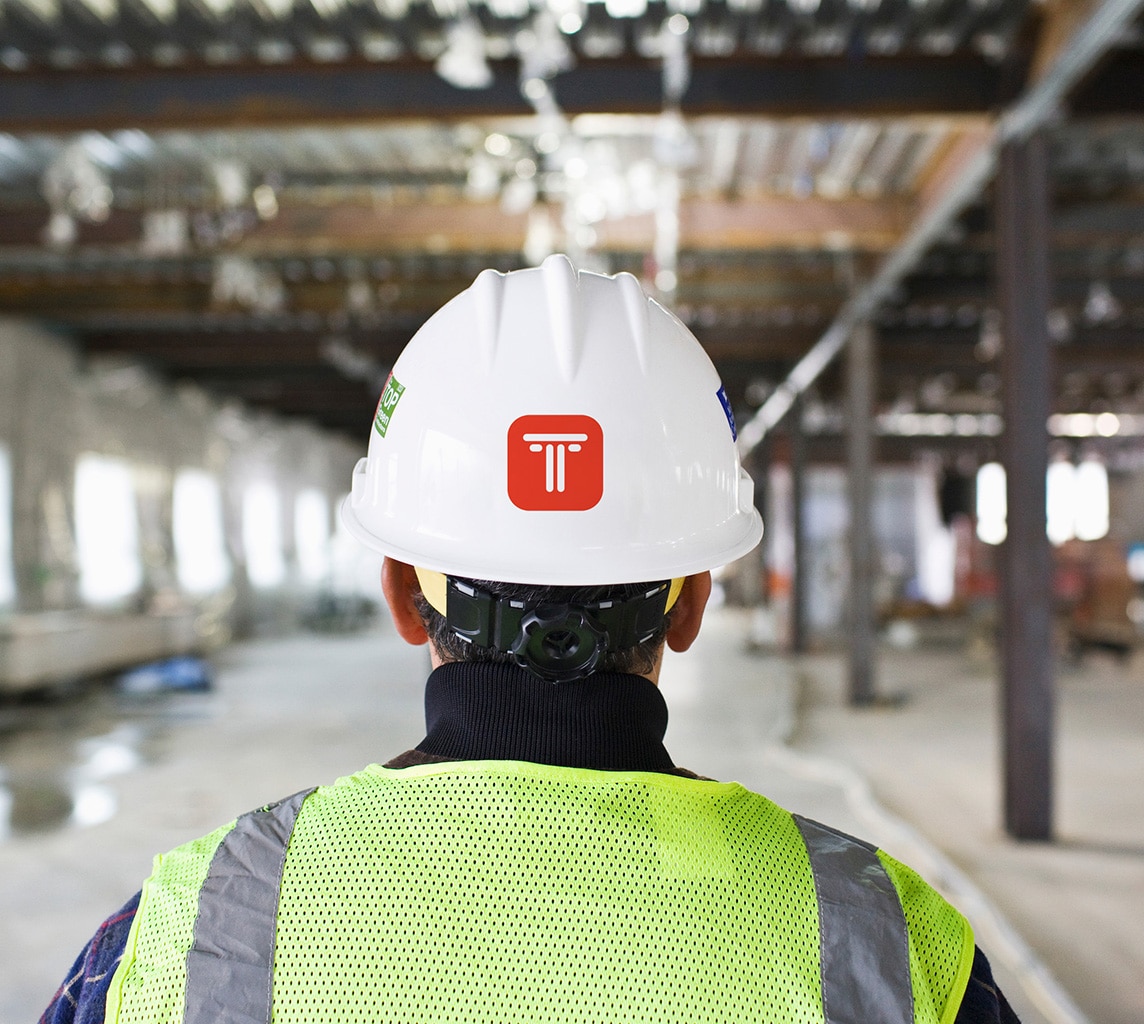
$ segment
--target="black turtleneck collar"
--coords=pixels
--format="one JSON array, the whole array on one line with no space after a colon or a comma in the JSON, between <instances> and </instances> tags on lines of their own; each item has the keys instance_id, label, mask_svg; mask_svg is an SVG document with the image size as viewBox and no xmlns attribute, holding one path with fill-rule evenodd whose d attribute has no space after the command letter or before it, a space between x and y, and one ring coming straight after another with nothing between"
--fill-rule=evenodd
<instances>
[{"instance_id":1,"label":"black turtleneck collar","mask_svg":"<svg viewBox=\"0 0 1144 1024\"><path fill-rule=\"evenodd\" d=\"M416 749L430 757L454 760L516 760L589 769L673 772L673 764L663 744L668 718L666 703L655 684L642 676L618 673L600 673L569 684L551 685L518 666L451 662L431 672L426 686L426 717L428 733Z\"/></svg>"}]
</instances>

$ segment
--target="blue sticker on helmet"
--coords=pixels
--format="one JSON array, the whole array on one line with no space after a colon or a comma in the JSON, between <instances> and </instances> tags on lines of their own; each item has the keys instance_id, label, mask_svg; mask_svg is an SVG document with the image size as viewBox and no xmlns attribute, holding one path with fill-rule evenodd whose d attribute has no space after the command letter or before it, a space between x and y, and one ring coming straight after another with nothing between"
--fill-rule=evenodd
<instances>
[{"instance_id":1,"label":"blue sticker on helmet","mask_svg":"<svg viewBox=\"0 0 1144 1024\"><path fill-rule=\"evenodd\" d=\"M726 392L725 387L721 385L716 394L722 406L729 425L733 440L737 441L737 429L731 404Z\"/></svg>"}]
</instances>

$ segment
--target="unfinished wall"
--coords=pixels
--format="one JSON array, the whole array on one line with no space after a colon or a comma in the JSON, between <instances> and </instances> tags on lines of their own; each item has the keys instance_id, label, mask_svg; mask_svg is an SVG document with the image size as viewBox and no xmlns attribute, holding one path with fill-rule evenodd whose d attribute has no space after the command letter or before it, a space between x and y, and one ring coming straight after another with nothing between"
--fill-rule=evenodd
<instances>
[{"instance_id":1,"label":"unfinished wall","mask_svg":"<svg viewBox=\"0 0 1144 1024\"><path fill-rule=\"evenodd\" d=\"M215 475L223 489L227 546L233 567L233 608L240 626L280 620L296 611L303 597L293 561L293 498L304 488L317 488L330 498L331 516L334 498L348 490L352 467L366 446L365 428L360 447L311 427L255 414L236 405L222 405L192 386L166 386L137 364L103 360L83 367L68 339L25 321L0 318L0 444L7 448L11 464L13 520L12 557L16 587L15 610L28 612L74 608L80 605L75 544L74 476L77 457L86 452L118 457L131 463L136 492L144 581L133 603L144 609L151 601L179 599L171 532L173 480L180 468L201 468ZM281 531L288 574L279 586L255 591L246 578L241 522L243 488L255 478L273 483L281 498Z\"/></svg>"},{"instance_id":2,"label":"unfinished wall","mask_svg":"<svg viewBox=\"0 0 1144 1024\"><path fill-rule=\"evenodd\" d=\"M806 472L804 517L806 573L805 605L808 629L819 637L837 637L845 634L849 585L849 509L845 468L838 466L822 465L809 467ZM919 570L917 497L919 487L933 483L932 474L920 466L882 466L875 474L873 519L878 570L876 599L882 607L916 587ZM771 469L768 488L769 514L765 539L772 574L789 577L793 572L793 508L789 466L780 463Z\"/></svg>"},{"instance_id":3,"label":"unfinished wall","mask_svg":"<svg viewBox=\"0 0 1144 1024\"><path fill-rule=\"evenodd\" d=\"M17 607L28 610L73 607L77 601L72 514L72 487L80 376L74 352L63 340L23 322L0 319L0 441L9 449L12 474L13 531L12 551Z\"/></svg>"}]
</instances>

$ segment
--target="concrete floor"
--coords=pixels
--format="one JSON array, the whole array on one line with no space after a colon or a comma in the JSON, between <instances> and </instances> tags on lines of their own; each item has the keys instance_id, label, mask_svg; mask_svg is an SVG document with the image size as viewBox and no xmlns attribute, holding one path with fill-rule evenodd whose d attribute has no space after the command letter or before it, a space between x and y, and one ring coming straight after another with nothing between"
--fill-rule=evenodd
<instances>
[{"instance_id":1,"label":"concrete floor","mask_svg":"<svg viewBox=\"0 0 1144 1024\"><path fill-rule=\"evenodd\" d=\"M1027 1024L1138 1024L1144 1020L1144 684L1143 668L1094 658L1060 673L1061 715L1058 779L1059 842L1048 846L1013 843L1000 829L995 689L991 667L949 646L882 652L880 688L907 698L900 707L854 712L844 707L842 658L828 654L792 660L746 652L747 621L740 613L716 611L692 653L669 657L662 684L673 716L667 743L677 762L716 778L737 779L789 808L874 840L939 884L970 917L1003 987ZM217 657L218 685L211 694L129 695L104 686L39 704L0 706L0 1024L34 1021L97 923L139 887L153 855L264 802L388 758L422 736L421 685L428 665L424 655L382 629L350 637L301 637L236 645Z\"/></svg>"}]
</instances>

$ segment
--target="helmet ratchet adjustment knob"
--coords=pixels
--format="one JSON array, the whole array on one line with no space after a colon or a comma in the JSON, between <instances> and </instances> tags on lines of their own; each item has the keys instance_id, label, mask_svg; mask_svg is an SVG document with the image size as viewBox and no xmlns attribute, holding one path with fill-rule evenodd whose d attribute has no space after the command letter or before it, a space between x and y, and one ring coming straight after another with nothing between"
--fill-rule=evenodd
<instances>
[{"instance_id":1,"label":"helmet ratchet adjustment knob","mask_svg":"<svg viewBox=\"0 0 1144 1024\"><path fill-rule=\"evenodd\" d=\"M553 684L572 682L590 675L608 647L608 633L586 610L559 604L542 604L530 611L521 619L519 632L510 649L517 663L542 679Z\"/></svg>"}]
</instances>

